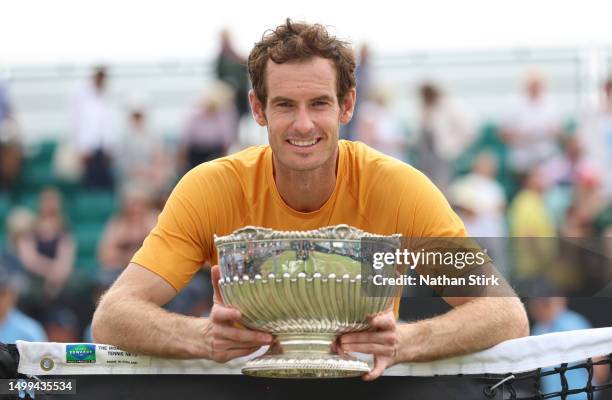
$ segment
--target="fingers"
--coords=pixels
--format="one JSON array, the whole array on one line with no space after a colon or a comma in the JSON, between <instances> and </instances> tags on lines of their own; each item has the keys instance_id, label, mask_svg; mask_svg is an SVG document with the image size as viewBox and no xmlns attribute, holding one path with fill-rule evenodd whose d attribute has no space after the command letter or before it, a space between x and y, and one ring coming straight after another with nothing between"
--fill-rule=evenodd
<instances>
[{"instance_id":1,"label":"fingers","mask_svg":"<svg viewBox=\"0 0 612 400\"><path fill-rule=\"evenodd\" d=\"M340 343L340 338L338 338L338 339L333 342L332 341L331 349L332 353L336 353L341 356L343 356L347 355L347 353L344 349Z\"/></svg>"},{"instance_id":2,"label":"fingers","mask_svg":"<svg viewBox=\"0 0 612 400\"><path fill-rule=\"evenodd\" d=\"M373 354L379 356L391 357L395 354L395 349L393 346L371 343L355 343L353 344L343 344L341 349L345 352L357 352L367 354Z\"/></svg>"},{"instance_id":3,"label":"fingers","mask_svg":"<svg viewBox=\"0 0 612 400\"><path fill-rule=\"evenodd\" d=\"M216 339L214 343L215 347L218 351L222 351L225 352L234 350L257 349L263 346L261 343L251 342L243 342L224 339Z\"/></svg>"},{"instance_id":4,"label":"fingers","mask_svg":"<svg viewBox=\"0 0 612 400\"><path fill-rule=\"evenodd\" d=\"M372 332L365 331L359 332L349 333L342 335L339 340L341 346L346 350L345 346L352 344L366 344L368 343L384 345L395 345L397 337L396 332L392 331Z\"/></svg>"},{"instance_id":5,"label":"fingers","mask_svg":"<svg viewBox=\"0 0 612 400\"><path fill-rule=\"evenodd\" d=\"M224 304L219 286L219 281L221 278L221 273L220 268L218 265L214 265L211 269L211 281L212 279L214 293L213 300L215 304Z\"/></svg>"},{"instance_id":6,"label":"fingers","mask_svg":"<svg viewBox=\"0 0 612 400\"><path fill-rule=\"evenodd\" d=\"M216 338L244 344L249 344L252 346L256 345L263 346L261 345L271 344L273 338L271 334L245 329L241 329L228 326L218 327L214 333Z\"/></svg>"},{"instance_id":7,"label":"fingers","mask_svg":"<svg viewBox=\"0 0 612 400\"><path fill-rule=\"evenodd\" d=\"M239 322L242 316L239 310L221 305L215 303L211 311L210 318L212 322L216 324L223 323L235 323Z\"/></svg>"},{"instance_id":8,"label":"fingers","mask_svg":"<svg viewBox=\"0 0 612 400\"><path fill-rule=\"evenodd\" d=\"M396 329L396 321L392 311L388 311L381 314L377 314L369 318L370 325L373 330L381 331L392 330Z\"/></svg>"},{"instance_id":9,"label":"fingers","mask_svg":"<svg viewBox=\"0 0 612 400\"><path fill-rule=\"evenodd\" d=\"M235 326L242 317L240 312L236 309L224 306L220 304L215 304L211 312L210 319L212 323L212 329L208 336L208 340L211 359L218 362L225 362L237 357L244 356L250 354L258 349L262 346L271 344L273 340L273 336L267 333L252 330Z\"/></svg>"},{"instance_id":10,"label":"fingers","mask_svg":"<svg viewBox=\"0 0 612 400\"><path fill-rule=\"evenodd\" d=\"M362 378L365 381L371 381L376 379L382 375L385 370L389 365L389 359L384 357L376 357L375 361L374 366L370 372L363 375Z\"/></svg>"}]
</instances>

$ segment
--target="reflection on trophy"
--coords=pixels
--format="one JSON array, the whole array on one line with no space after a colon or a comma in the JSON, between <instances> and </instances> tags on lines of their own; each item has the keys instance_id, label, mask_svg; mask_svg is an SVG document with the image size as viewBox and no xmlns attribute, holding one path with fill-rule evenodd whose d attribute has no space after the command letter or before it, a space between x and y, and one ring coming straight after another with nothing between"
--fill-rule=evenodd
<instances>
[{"instance_id":1,"label":"reflection on trophy","mask_svg":"<svg viewBox=\"0 0 612 400\"><path fill-rule=\"evenodd\" d=\"M377 286L372 283L371 255L373 251L395 252L400 246L400 235L384 236L371 234L346 225L339 225L311 231L276 231L264 228L244 227L227 236L215 237L221 271L220 288L225 304L235 307L242 313L244 325L252 329L268 332L276 336L276 341L266 354L247 362L242 371L246 374L265 377L306 378L358 376L369 371L368 363L347 355L339 355L332 351L332 344L340 334L368 329L368 316L387 310L391 305L398 290L389 286Z\"/></svg>"}]
</instances>

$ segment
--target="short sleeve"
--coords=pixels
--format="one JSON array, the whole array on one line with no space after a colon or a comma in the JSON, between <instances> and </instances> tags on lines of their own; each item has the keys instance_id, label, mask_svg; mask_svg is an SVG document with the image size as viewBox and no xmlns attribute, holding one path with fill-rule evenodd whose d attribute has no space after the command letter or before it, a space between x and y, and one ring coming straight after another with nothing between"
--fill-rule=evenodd
<instances>
[{"instance_id":1,"label":"short sleeve","mask_svg":"<svg viewBox=\"0 0 612 400\"><path fill-rule=\"evenodd\" d=\"M178 291L185 287L192 277L204 264L211 256L210 243L205 239L211 236L206 234L206 215L208 214L202 190L202 183L196 168L185 175L179 182L171 194L158 218L157 224L144 241L143 245L134 255L132 262L142 266L154 272L166 280Z\"/></svg>"},{"instance_id":2,"label":"short sleeve","mask_svg":"<svg viewBox=\"0 0 612 400\"><path fill-rule=\"evenodd\" d=\"M399 211L399 222L406 227L402 231L408 237L424 238L429 237L435 237L439 238L448 237L467 237L467 232L462 221L451 207L445 197L435 185L422 173L415 171L415 178L412 185L406 186L402 193L402 205ZM409 200L411 196L413 200Z\"/></svg>"}]
</instances>

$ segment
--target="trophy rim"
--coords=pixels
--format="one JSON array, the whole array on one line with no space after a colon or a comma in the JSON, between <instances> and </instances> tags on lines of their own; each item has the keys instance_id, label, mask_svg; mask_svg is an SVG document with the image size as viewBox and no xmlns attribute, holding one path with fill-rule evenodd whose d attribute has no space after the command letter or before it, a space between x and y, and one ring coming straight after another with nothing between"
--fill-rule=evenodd
<instances>
[{"instance_id":1,"label":"trophy rim","mask_svg":"<svg viewBox=\"0 0 612 400\"><path fill-rule=\"evenodd\" d=\"M280 241L301 240L331 240L347 242L357 242L364 239L400 240L403 235L399 233L388 235L374 234L346 224L338 224L311 230L294 230L288 231L276 230L269 228L249 225L238 229L229 234L221 236L214 234L214 243L216 247L232 244L251 242Z\"/></svg>"}]
</instances>

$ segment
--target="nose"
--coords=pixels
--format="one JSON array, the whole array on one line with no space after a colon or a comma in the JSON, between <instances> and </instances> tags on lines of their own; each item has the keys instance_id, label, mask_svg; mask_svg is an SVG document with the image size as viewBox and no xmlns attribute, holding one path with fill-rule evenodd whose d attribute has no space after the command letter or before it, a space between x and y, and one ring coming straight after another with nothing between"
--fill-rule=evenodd
<instances>
[{"instance_id":1,"label":"nose","mask_svg":"<svg viewBox=\"0 0 612 400\"><path fill-rule=\"evenodd\" d=\"M294 130L299 133L304 133L306 134L311 132L314 127L314 124L308 111L306 107L297 107L296 111L295 118L293 125Z\"/></svg>"}]
</instances>

